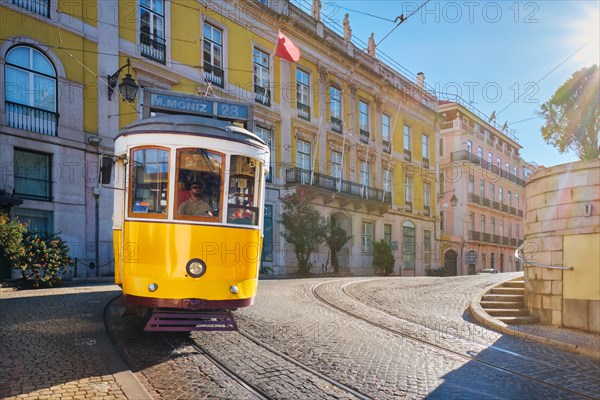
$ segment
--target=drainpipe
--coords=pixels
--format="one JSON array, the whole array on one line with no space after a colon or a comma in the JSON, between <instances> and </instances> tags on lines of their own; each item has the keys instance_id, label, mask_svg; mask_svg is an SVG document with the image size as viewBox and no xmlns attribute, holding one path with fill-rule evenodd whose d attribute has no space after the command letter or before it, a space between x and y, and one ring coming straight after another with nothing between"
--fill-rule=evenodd
<instances>
[{"instance_id":1,"label":"drainpipe","mask_svg":"<svg viewBox=\"0 0 600 400\"><path fill-rule=\"evenodd\" d=\"M93 192L95 199L95 251L96 277L100 277L99 250L99 202L100 188L98 187L93 188Z\"/></svg>"}]
</instances>

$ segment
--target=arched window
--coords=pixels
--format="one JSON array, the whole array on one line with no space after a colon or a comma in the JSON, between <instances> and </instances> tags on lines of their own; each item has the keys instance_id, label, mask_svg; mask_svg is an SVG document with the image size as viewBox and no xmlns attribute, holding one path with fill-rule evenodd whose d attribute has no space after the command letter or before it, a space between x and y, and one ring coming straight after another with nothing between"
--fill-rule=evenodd
<instances>
[{"instance_id":1,"label":"arched window","mask_svg":"<svg viewBox=\"0 0 600 400\"><path fill-rule=\"evenodd\" d=\"M8 125L12 127L54 136L56 135L57 115L57 81L55 68L46 56L35 48L27 46L15 46L7 53L6 60L5 91L6 108Z\"/></svg>"},{"instance_id":2,"label":"arched window","mask_svg":"<svg viewBox=\"0 0 600 400\"><path fill-rule=\"evenodd\" d=\"M403 224L403 263L404 269L415 269L415 250L416 246L415 229L415 225L410 221L405 221Z\"/></svg>"}]
</instances>

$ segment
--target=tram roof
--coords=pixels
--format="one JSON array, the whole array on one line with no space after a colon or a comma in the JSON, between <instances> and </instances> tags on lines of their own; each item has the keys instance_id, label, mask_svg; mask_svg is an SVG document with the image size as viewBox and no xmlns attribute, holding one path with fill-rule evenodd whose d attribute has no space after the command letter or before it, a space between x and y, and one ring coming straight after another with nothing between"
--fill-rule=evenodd
<instances>
[{"instance_id":1,"label":"tram roof","mask_svg":"<svg viewBox=\"0 0 600 400\"><path fill-rule=\"evenodd\" d=\"M181 134L220 138L242 143L258 147L268 148L267 144L259 137L253 133L229 122L216 119L197 116L183 115L161 115L136 121L123 128L119 133L116 138L123 136L138 134Z\"/></svg>"}]
</instances>

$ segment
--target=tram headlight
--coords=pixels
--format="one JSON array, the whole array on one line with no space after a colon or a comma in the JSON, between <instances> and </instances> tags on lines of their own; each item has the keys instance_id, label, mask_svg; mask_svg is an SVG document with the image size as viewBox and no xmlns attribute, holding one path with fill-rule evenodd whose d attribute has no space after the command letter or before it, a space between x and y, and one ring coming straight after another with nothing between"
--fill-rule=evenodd
<instances>
[{"instance_id":1,"label":"tram headlight","mask_svg":"<svg viewBox=\"0 0 600 400\"><path fill-rule=\"evenodd\" d=\"M196 278L201 277L206 271L206 265L203 260L195 258L196 259L193 259L189 260L186 266L186 270L189 276Z\"/></svg>"},{"instance_id":2,"label":"tram headlight","mask_svg":"<svg viewBox=\"0 0 600 400\"><path fill-rule=\"evenodd\" d=\"M158 285L156 283L152 283L148 285L148 290L151 292L153 292L157 290L158 289Z\"/></svg>"},{"instance_id":3,"label":"tram headlight","mask_svg":"<svg viewBox=\"0 0 600 400\"><path fill-rule=\"evenodd\" d=\"M237 286L233 285L231 286L230 287L230 292L233 294L238 294L238 290L239 291Z\"/></svg>"}]
</instances>

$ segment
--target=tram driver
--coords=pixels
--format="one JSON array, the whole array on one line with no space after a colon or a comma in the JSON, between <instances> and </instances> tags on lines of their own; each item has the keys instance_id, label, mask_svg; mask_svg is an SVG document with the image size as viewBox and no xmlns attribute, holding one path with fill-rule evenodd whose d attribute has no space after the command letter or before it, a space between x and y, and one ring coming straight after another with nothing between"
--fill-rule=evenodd
<instances>
[{"instance_id":1,"label":"tram driver","mask_svg":"<svg viewBox=\"0 0 600 400\"><path fill-rule=\"evenodd\" d=\"M202 198L205 196L205 184L201 181L194 181L190 186L190 198L179 206L178 211L179 215L203 216L207 216L212 217L213 215L209 203Z\"/></svg>"}]
</instances>

